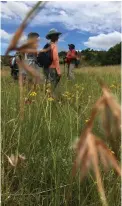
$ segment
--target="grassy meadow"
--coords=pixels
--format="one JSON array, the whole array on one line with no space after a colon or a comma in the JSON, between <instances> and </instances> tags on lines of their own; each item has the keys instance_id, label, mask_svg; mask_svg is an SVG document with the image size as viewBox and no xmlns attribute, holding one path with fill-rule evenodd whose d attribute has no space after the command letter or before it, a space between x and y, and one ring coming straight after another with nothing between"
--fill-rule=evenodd
<instances>
[{"instance_id":1,"label":"grassy meadow","mask_svg":"<svg viewBox=\"0 0 122 206\"><path fill-rule=\"evenodd\" d=\"M2 206L66 206L66 196L70 183L70 179L74 156L74 152L72 148L73 143L79 136L89 118L92 106L101 95L102 91L96 79L100 77L110 88L120 103L121 93L121 85L120 66L111 66L109 67L85 67L75 70L75 80L69 82L66 77L63 73L59 87L57 89L57 99L55 100L45 97L42 86L37 87L36 95L29 97L33 100L31 104L24 104L24 119L20 120L20 103L18 82L14 82L10 75L10 71L5 68L2 69L1 74L1 94L2 136ZM80 173L78 172L71 187L72 191L72 196L67 205L70 206L102 206L97 189L96 181L92 172L90 172L84 180L80 184ZM105 191L109 206L120 206L120 179L112 169L109 172L105 173L101 166L102 179L104 183ZM102 138L107 145L113 150L112 146L106 137L101 126L100 118L98 117L94 125L94 134ZM15 155L20 154L24 155L26 159L22 163L15 167L12 167L8 161L6 155L11 156L11 153ZM26 88L24 88L24 98L28 97L28 92ZM116 145L120 145L120 138L118 136ZM114 149L119 151L120 147Z\"/></svg>"}]
</instances>

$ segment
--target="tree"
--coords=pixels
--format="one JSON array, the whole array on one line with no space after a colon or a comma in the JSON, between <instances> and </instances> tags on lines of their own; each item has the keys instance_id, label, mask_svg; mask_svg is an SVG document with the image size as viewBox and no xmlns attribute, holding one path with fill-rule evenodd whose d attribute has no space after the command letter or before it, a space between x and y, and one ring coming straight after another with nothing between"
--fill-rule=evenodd
<instances>
[{"instance_id":1,"label":"tree","mask_svg":"<svg viewBox=\"0 0 122 206\"><path fill-rule=\"evenodd\" d=\"M86 61L91 65L112 65L121 64L121 42L118 44L117 44L109 49L108 51L96 51L92 49L88 48L84 50L82 50L82 53L85 58Z\"/></svg>"}]
</instances>

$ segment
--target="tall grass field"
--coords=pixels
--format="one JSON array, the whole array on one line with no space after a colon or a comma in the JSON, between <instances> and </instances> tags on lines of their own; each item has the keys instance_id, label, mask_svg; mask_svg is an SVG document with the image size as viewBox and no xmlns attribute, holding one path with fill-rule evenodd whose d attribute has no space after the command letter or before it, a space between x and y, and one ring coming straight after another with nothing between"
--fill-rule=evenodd
<instances>
[{"instance_id":1,"label":"tall grass field","mask_svg":"<svg viewBox=\"0 0 122 206\"><path fill-rule=\"evenodd\" d=\"M82 182L80 182L80 175L81 171L79 170L71 186L70 183L72 167L75 155L73 148L73 144L79 137L89 118L92 107L97 100L102 94L101 88L97 81L98 76L106 83L120 104L121 98L121 85L120 66L112 66L108 67L83 67L75 70L75 80L68 81L65 74L62 75L62 79L56 92L57 99L48 98L44 95L43 85L39 86L35 92L34 95L30 96L31 102L24 105L24 119L20 120L20 93L18 83L11 78L9 69L3 68L1 72L1 95L2 141L2 206L66 206L101 206L102 204L97 189L97 185L94 175L91 170ZM106 174L101 165L100 165L103 182L108 203L109 206L120 206L121 202L120 197L120 177L117 176L113 169L110 169ZM94 133L104 141L110 149L113 149L108 138L105 135L99 118L99 116L94 125ZM24 156L26 158L14 168L8 160L7 156L11 157L12 153L16 156L19 154ZM72 192L71 198L67 202L66 199L69 188L69 186ZM24 98L28 97L28 91L25 86L23 92ZM120 137L116 139L118 146L116 150L120 151Z\"/></svg>"}]
</instances>

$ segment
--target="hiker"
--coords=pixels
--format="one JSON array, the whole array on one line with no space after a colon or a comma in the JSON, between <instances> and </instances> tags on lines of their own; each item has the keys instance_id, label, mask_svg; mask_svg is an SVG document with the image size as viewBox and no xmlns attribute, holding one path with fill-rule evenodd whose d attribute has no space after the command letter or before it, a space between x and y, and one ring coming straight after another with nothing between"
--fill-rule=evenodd
<instances>
[{"instance_id":1,"label":"hiker","mask_svg":"<svg viewBox=\"0 0 122 206\"><path fill-rule=\"evenodd\" d=\"M52 91L53 93L56 88L60 80L61 74L60 68L59 61L58 51L57 44L59 37L61 34L61 32L59 32L55 29L51 29L47 35L46 34L46 39L50 40L50 43L45 45L44 49L41 52L43 53L42 57L44 57L42 61L43 61L43 69L46 81L46 86L49 81L51 83ZM45 61L44 59L45 57ZM41 60L40 61L41 63Z\"/></svg>"},{"instance_id":2,"label":"hiker","mask_svg":"<svg viewBox=\"0 0 122 206\"><path fill-rule=\"evenodd\" d=\"M34 83L34 88L38 82L39 84L40 73L39 71L40 69L37 63L37 54L35 53L26 53L25 56L25 62L34 69L36 69L34 70L38 73L38 77L31 77L33 76L29 74L24 70L22 68L22 74L23 76L27 76L28 82L29 83L31 84ZM28 34L28 40L32 40L37 39L39 38L39 34L34 32L32 32Z\"/></svg>"},{"instance_id":3,"label":"hiker","mask_svg":"<svg viewBox=\"0 0 122 206\"><path fill-rule=\"evenodd\" d=\"M14 80L18 80L18 75L19 75L19 68L16 61L16 55L13 58L11 58L11 60L10 60L11 76L13 77ZM17 53L16 53L17 54Z\"/></svg>"},{"instance_id":4,"label":"hiker","mask_svg":"<svg viewBox=\"0 0 122 206\"><path fill-rule=\"evenodd\" d=\"M75 46L76 45L72 44L67 45L69 46L69 50L66 57L67 58L68 70L67 75L68 79L74 79L75 78L74 75L73 71L75 67L76 61L76 56L77 58L76 53Z\"/></svg>"}]
</instances>

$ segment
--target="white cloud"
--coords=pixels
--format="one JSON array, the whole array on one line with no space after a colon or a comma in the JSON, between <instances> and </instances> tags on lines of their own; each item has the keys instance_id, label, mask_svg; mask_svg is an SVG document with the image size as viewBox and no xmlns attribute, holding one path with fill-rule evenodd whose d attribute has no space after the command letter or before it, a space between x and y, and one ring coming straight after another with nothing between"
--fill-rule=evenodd
<instances>
[{"instance_id":1,"label":"white cloud","mask_svg":"<svg viewBox=\"0 0 122 206\"><path fill-rule=\"evenodd\" d=\"M13 34L11 33L9 33L4 30L0 29L1 39L1 47L5 49L7 49L7 47L8 47L11 40L13 36ZM18 43L18 45L20 45L24 43L26 41L27 37L25 34L23 34Z\"/></svg>"},{"instance_id":2,"label":"white cloud","mask_svg":"<svg viewBox=\"0 0 122 206\"><path fill-rule=\"evenodd\" d=\"M0 29L1 39L1 47L4 48L5 51L9 45L10 42L13 36L13 33L9 33L2 29ZM19 46L26 42L27 40L27 35L24 33L20 39L18 43L18 47ZM47 40L43 37L41 37L40 40L41 44L42 42L46 44ZM39 49L41 49L42 45L39 44ZM62 38L65 38L65 34L64 37ZM63 39L62 40L63 42Z\"/></svg>"},{"instance_id":3,"label":"white cloud","mask_svg":"<svg viewBox=\"0 0 122 206\"><path fill-rule=\"evenodd\" d=\"M14 21L21 19L23 19L25 16L26 12L28 12L31 7L27 6L24 2L18 2L10 1L12 2L7 1L9 2L4 3L6 2L3 3L2 1L1 6L1 10L2 14L1 16L4 17L3 15L7 15L5 16L13 20L14 17Z\"/></svg>"},{"instance_id":4,"label":"white cloud","mask_svg":"<svg viewBox=\"0 0 122 206\"><path fill-rule=\"evenodd\" d=\"M10 42L13 36L13 33L9 33L2 29L0 29L1 37L2 40L8 42ZM26 41L27 37L24 33L20 39L19 43L24 43Z\"/></svg>"},{"instance_id":5,"label":"white cloud","mask_svg":"<svg viewBox=\"0 0 122 206\"><path fill-rule=\"evenodd\" d=\"M116 31L120 31L121 21L121 2L117 1L111 2L113 1L102 2L104 1L96 2L92 1L92 2L85 1L83 2L75 1L77 2L70 1L72 2L62 2L56 1L52 2L52 1L47 3L44 9L40 11L40 12L35 19L31 25L31 26L38 25L46 25L57 22L57 23L61 23L69 30L77 29L79 31L87 31L87 32L100 34L101 33L108 33ZM16 23L14 22L18 21L18 24L24 18L26 14L35 2L16 2L12 1L14 2L1 3L2 7L1 9L2 13L2 18L9 18L9 21L14 18L15 21L11 21L11 23Z\"/></svg>"},{"instance_id":6,"label":"white cloud","mask_svg":"<svg viewBox=\"0 0 122 206\"><path fill-rule=\"evenodd\" d=\"M114 32L107 34L100 34L96 36L89 37L88 41L83 43L85 44L84 45L90 48L97 49L99 50L100 49L108 50L111 47L117 44L118 43L120 43L122 36L122 34L118 32L114 31L116 32Z\"/></svg>"},{"instance_id":7,"label":"white cloud","mask_svg":"<svg viewBox=\"0 0 122 206\"><path fill-rule=\"evenodd\" d=\"M5 30L0 29L1 39L7 41L8 41L12 38L12 34L7 33Z\"/></svg>"},{"instance_id":8,"label":"white cloud","mask_svg":"<svg viewBox=\"0 0 122 206\"><path fill-rule=\"evenodd\" d=\"M65 42L65 40L68 35L68 33L66 33L60 36L62 37L59 38L59 42Z\"/></svg>"}]
</instances>

